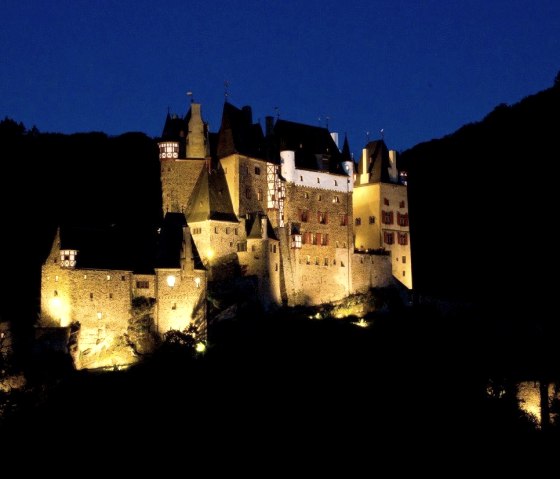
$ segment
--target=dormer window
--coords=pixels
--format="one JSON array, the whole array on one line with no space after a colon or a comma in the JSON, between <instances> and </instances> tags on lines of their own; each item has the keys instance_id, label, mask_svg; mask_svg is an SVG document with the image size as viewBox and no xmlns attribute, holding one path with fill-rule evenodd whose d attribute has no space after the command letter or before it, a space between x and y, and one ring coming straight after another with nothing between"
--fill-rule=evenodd
<instances>
[{"instance_id":1,"label":"dormer window","mask_svg":"<svg viewBox=\"0 0 560 479\"><path fill-rule=\"evenodd\" d=\"M73 268L76 266L77 250L61 250L60 253L60 261L61 267L69 268Z\"/></svg>"}]
</instances>

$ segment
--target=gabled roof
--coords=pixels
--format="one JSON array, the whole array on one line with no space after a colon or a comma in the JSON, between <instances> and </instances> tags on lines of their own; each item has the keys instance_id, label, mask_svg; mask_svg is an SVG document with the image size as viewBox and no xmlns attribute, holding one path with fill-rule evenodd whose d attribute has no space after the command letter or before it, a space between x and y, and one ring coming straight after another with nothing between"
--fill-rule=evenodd
<instances>
[{"instance_id":1,"label":"gabled roof","mask_svg":"<svg viewBox=\"0 0 560 479\"><path fill-rule=\"evenodd\" d=\"M360 173L369 173L369 183L379 183L377 182L392 183L389 174L390 163L389 158L389 151L383 139L369 142L365 147L368 157L367 172L360 171ZM359 181L359 174L358 178L357 185Z\"/></svg>"},{"instance_id":2,"label":"gabled roof","mask_svg":"<svg viewBox=\"0 0 560 479\"><path fill-rule=\"evenodd\" d=\"M77 261L77 268L94 269L105 269L133 271L139 273L153 273L153 263L155 251L155 233L151 231L117 225L89 226L63 225L60 229L60 249L78 250Z\"/></svg>"},{"instance_id":3,"label":"gabled roof","mask_svg":"<svg viewBox=\"0 0 560 479\"><path fill-rule=\"evenodd\" d=\"M209 174L208 169L204 168L194 188L187 209L187 219L189 223L209 220L228 221L238 223L233 207L224 173L221 168L213 170Z\"/></svg>"},{"instance_id":4,"label":"gabled roof","mask_svg":"<svg viewBox=\"0 0 560 479\"><path fill-rule=\"evenodd\" d=\"M156 268L180 268L183 251L184 228L187 224L184 213L166 213L158 238L155 265ZM194 242L191 235L188 240L191 242L192 253L195 269L204 269Z\"/></svg>"},{"instance_id":5,"label":"gabled roof","mask_svg":"<svg viewBox=\"0 0 560 479\"><path fill-rule=\"evenodd\" d=\"M252 123L252 115L250 107L245 105L241 110L225 101L223 109L221 125L218 133L217 156L220 158L236 153L258 158L264 159L266 151L263 131L259 123Z\"/></svg>"},{"instance_id":6,"label":"gabled roof","mask_svg":"<svg viewBox=\"0 0 560 479\"><path fill-rule=\"evenodd\" d=\"M190 109L185 118L181 118L176 115L167 114L164 126L161 137L161 141L183 141L188 133L188 123L190 116Z\"/></svg>"},{"instance_id":7,"label":"gabled roof","mask_svg":"<svg viewBox=\"0 0 560 479\"><path fill-rule=\"evenodd\" d=\"M276 161L278 161L280 151L285 150L291 150L295 152L295 158L296 168L301 169L325 171L342 174L343 170L340 164L342 160L342 156L336 144L327 128L303 124L279 119L275 123L270 140L273 144L272 150Z\"/></svg>"},{"instance_id":8,"label":"gabled roof","mask_svg":"<svg viewBox=\"0 0 560 479\"><path fill-rule=\"evenodd\" d=\"M262 222L260 221L263 216L258 213L254 213L247 219L246 224L247 239L262 239L263 235L262 226ZM278 240L273 228L268 217L266 217L267 227L267 235L269 239Z\"/></svg>"}]
</instances>

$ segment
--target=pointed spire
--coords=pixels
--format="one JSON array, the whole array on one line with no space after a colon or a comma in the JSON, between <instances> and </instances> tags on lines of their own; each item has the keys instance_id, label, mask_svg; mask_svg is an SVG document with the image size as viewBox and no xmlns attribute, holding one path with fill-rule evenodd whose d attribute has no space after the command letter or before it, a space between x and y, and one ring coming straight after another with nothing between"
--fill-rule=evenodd
<instances>
[{"instance_id":1,"label":"pointed spire","mask_svg":"<svg viewBox=\"0 0 560 479\"><path fill-rule=\"evenodd\" d=\"M342 151L341 150L342 161L352 161L352 156L350 151L349 144L346 132L345 135Z\"/></svg>"},{"instance_id":2,"label":"pointed spire","mask_svg":"<svg viewBox=\"0 0 560 479\"><path fill-rule=\"evenodd\" d=\"M187 158L206 158L206 143L205 128L201 116L201 105L198 103L192 103L190 111L191 115L188 124L188 131L186 155Z\"/></svg>"}]
</instances>

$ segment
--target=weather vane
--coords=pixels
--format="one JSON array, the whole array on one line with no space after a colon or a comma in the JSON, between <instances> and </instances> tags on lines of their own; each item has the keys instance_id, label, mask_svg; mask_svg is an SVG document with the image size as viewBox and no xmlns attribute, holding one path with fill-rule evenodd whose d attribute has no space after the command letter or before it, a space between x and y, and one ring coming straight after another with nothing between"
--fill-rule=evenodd
<instances>
[{"instance_id":1,"label":"weather vane","mask_svg":"<svg viewBox=\"0 0 560 479\"><path fill-rule=\"evenodd\" d=\"M191 98L191 103L194 103L194 98L193 93L192 91L188 91L186 94L187 96Z\"/></svg>"},{"instance_id":2,"label":"weather vane","mask_svg":"<svg viewBox=\"0 0 560 479\"><path fill-rule=\"evenodd\" d=\"M380 131L382 141L384 138L384 131L383 127Z\"/></svg>"}]
</instances>

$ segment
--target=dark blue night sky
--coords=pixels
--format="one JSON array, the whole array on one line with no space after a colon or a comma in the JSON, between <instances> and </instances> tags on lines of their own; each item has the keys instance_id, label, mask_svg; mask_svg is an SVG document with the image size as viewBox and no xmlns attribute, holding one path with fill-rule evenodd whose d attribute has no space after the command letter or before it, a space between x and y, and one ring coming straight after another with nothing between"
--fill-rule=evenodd
<instances>
[{"instance_id":1,"label":"dark blue night sky","mask_svg":"<svg viewBox=\"0 0 560 479\"><path fill-rule=\"evenodd\" d=\"M357 155L368 137L377 139L382 128L389 147L399 150L451 133L464 124L480 120L499 103L512 103L551 86L560 68L560 2L556 0L439 1L287 0L179 1L5 0L0 17L0 118L9 117L45 132L103 131L112 135L137 130L152 136L160 135L167 110L183 115L188 108L187 90L192 92L212 130L217 130L224 98L224 81L229 82L229 101L238 107L251 104L255 121L277 113L286 120L325 125L343 135L347 131L352 151Z\"/></svg>"}]
</instances>

